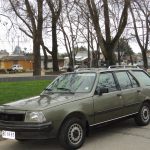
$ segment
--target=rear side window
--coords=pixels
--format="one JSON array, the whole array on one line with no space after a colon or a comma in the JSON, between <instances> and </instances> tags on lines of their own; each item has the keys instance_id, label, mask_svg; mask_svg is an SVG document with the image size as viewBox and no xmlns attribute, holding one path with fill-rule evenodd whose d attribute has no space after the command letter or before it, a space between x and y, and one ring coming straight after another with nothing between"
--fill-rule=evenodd
<instances>
[{"instance_id":1,"label":"rear side window","mask_svg":"<svg viewBox=\"0 0 150 150\"><path fill-rule=\"evenodd\" d=\"M133 75L137 78L138 81L146 86L150 86L150 76L145 73L145 72L141 70L142 71L138 70L134 70L133 72L132 70Z\"/></svg>"},{"instance_id":2,"label":"rear side window","mask_svg":"<svg viewBox=\"0 0 150 150\"><path fill-rule=\"evenodd\" d=\"M120 72L116 72L116 75L121 89L128 89L132 88L131 80L130 80L128 75L127 72L122 72L124 71Z\"/></svg>"},{"instance_id":3,"label":"rear side window","mask_svg":"<svg viewBox=\"0 0 150 150\"><path fill-rule=\"evenodd\" d=\"M98 86L108 88L109 92L112 92L117 90L114 78L112 74L113 73L101 73L99 77L99 79Z\"/></svg>"},{"instance_id":4,"label":"rear side window","mask_svg":"<svg viewBox=\"0 0 150 150\"><path fill-rule=\"evenodd\" d=\"M139 87L139 85L135 78L129 73L128 74L128 75L131 81L133 88Z\"/></svg>"}]
</instances>

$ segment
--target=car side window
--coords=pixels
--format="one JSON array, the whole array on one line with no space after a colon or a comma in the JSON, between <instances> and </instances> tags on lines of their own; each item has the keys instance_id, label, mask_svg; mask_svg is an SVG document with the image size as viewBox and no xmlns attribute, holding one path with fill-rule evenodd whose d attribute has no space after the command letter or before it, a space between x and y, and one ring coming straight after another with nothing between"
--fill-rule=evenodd
<instances>
[{"instance_id":1,"label":"car side window","mask_svg":"<svg viewBox=\"0 0 150 150\"><path fill-rule=\"evenodd\" d=\"M138 83L130 73L128 73L128 75L131 81L133 88L139 87L139 84Z\"/></svg>"},{"instance_id":2,"label":"car side window","mask_svg":"<svg viewBox=\"0 0 150 150\"><path fill-rule=\"evenodd\" d=\"M132 88L132 85L128 75L127 72L123 71L119 72L116 72L116 75L121 89L127 89Z\"/></svg>"},{"instance_id":3,"label":"car side window","mask_svg":"<svg viewBox=\"0 0 150 150\"><path fill-rule=\"evenodd\" d=\"M143 71L141 70L133 70L132 73L137 79L138 81L146 86L150 86L150 76Z\"/></svg>"},{"instance_id":4,"label":"car side window","mask_svg":"<svg viewBox=\"0 0 150 150\"><path fill-rule=\"evenodd\" d=\"M113 76L112 73L101 73L99 77L98 86L106 88L108 88L108 91L111 92L118 90L117 89L115 81Z\"/></svg>"}]
</instances>

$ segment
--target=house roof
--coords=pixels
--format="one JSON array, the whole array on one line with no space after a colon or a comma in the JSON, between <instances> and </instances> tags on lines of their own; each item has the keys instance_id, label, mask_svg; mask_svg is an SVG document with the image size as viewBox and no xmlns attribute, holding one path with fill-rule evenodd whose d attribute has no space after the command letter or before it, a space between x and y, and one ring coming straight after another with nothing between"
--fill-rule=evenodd
<instances>
[{"instance_id":1,"label":"house roof","mask_svg":"<svg viewBox=\"0 0 150 150\"><path fill-rule=\"evenodd\" d=\"M83 61L87 59L88 57L88 52L86 51L79 51L75 57L75 60L78 61Z\"/></svg>"},{"instance_id":2,"label":"house roof","mask_svg":"<svg viewBox=\"0 0 150 150\"><path fill-rule=\"evenodd\" d=\"M32 60L34 58L31 56L27 56L21 55L19 56L15 55L17 56L13 55L9 55L11 56L5 56L0 59L4 61L5 60L18 60L16 61L21 60Z\"/></svg>"},{"instance_id":3,"label":"house roof","mask_svg":"<svg viewBox=\"0 0 150 150\"><path fill-rule=\"evenodd\" d=\"M8 56L4 56L1 58L0 59L2 61L8 60L6 61L10 60L13 61L26 60L30 60L28 61L33 60L33 55L10 55ZM52 60L52 57L50 56L48 56L48 60ZM58 57L58 60L64 60L64 58ZM44 56L41 56L41 60L44 60Z\"/></svg>"}]
</instances>

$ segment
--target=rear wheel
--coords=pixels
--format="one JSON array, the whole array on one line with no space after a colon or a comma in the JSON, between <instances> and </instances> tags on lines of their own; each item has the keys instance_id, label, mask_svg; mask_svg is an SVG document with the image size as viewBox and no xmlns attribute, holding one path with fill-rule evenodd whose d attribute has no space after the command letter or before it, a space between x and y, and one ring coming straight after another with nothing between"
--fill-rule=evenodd
<instances>
[{"instance_id":1,"label":"rear wheel","mask_svg":"<svg viewBox=\"0 0 150 150\"><path fill-rule=\"evenodd\" d=\"M86 125L85 125L84 121L81 120L77 118L72 118L68 120L63 124L63 125L60 132L59 137L60 144L65 148L70 150L71 149L76 149L80 147L81 147L85 140L85 132L86 134L85 129Z\"/></svg>"},{"instance_id":2,"label":"rear wheel","mask_svg":"<svg viewBox=\"0 0 150 150\"><path fill-rule=\"evenodd\" d=\"M138 114L135 116L135 120L136 124L141 126L148 125L150 121L150 105L147 103L143 103L143 104L140 109Z\"/></svg>"}]
</instances>

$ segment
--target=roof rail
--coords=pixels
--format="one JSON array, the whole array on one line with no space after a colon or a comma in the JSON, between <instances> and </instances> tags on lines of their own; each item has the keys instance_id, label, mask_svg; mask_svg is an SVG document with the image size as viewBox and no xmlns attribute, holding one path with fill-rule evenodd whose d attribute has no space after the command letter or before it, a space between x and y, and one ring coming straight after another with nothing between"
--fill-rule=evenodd
<instances>
[{"instance_id":1,"label":"roof rail","mask_svg":"<svg viewBox=\"0 0 150 150\"><path fill-rule=\"evenodd\" d=\"M91 71L89 70L95 70L99 68L78 68L74 71L89 71L87 70Z\"/></svg>"},{"instance_id":2,"label":"roof rail","mask_svg":"<svg viewBox=\"0 0 150 150\"><path fill-rule=\"evenodd\" d=\"M78 68L74 71L97 71L103 69L108 69L105 67L101 68Z\"/></svg>"},{"instance_id":3,"label":"roof rail","mask_svg":"<svg viewBox=\"0 0 150 150\"><path fill-rule=\"evenodd\" d=\"M117 68L140 68L138 66L128 65L111 65L113 66L109 66L108 69Z\"/></svg>"}]
</instances>

